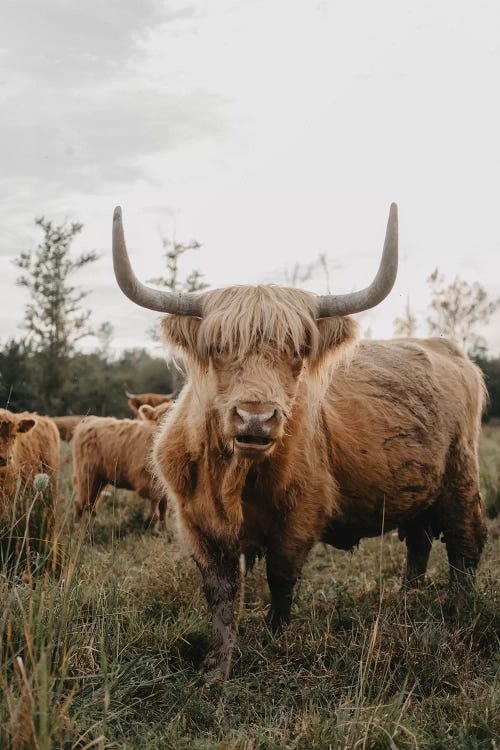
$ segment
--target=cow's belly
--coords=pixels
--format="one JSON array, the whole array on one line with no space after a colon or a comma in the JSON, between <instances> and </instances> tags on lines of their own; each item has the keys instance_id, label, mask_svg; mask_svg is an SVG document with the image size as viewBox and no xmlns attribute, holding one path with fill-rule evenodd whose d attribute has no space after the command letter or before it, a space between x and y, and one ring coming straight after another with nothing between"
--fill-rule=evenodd
<instances>
[{"instance_id":1,"label":"cow's belly","mask_svg":"<svg viewBox=\"0 0 500 750\"><path fill-rule=\"evenodd\" d=\"M327 543L336 548L346 550L350 550L358 544L362 538L379 536L397 527L397 524L389 524L379 522L372 525L351 523L339 521L332 518L325 528L320 541Z\"/></svg>"},{"instance_id":2,"label":"cow's belly","mask_svg":"<svg viewBox=\"0 0 500 750\"><path fill-rule=\"evenodd\" d=\"M338 509L338 522L364 530L363 536L371 536L398 526L420 515L436 501L440 493L444 471L445 456L439 461L431 456L431 450L401 451L396 454L388 450L379 453L378 463L368 461L366 454L361 454L356 466L351 461L348 472L341 469L336 473L339 488Z\"/></svg>"},{"instance_id":3,"label":"cow's belly","mask_svg":"<svg viewBox=\"0 0 500 750\"><path fill-rule=\"evenodd\" d=\"M350 549L358 543L361 538L378 536L396 528L404 528L407 523L423 515L435 502L439 495L442 478L435 468L414 459L409 459L399 472L391 472L388 476L383 473L383 465L378 467L378 481L374 481L374 472L342 474L339 477L339 493L336 504L336 513L327 521L322 540L342 549Z\"/></svg>"}]
</instances>

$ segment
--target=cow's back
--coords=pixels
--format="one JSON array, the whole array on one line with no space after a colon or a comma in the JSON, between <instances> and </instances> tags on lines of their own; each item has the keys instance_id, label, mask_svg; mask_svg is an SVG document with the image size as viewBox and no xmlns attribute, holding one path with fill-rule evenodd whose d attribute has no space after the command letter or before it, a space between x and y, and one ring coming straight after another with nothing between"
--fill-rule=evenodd
<instances>
[{"instance_id":1,"label":"cow's back","mask_svg":"<svg viewBox=\"0 0 500 750\"><path fill-rule=\"evenodd\" d=\"M439 423L450 433L481 416L486 396L483 378L479 370L462 352L455 344L445 339L430 338L426 339L399 339L387 341L360 341L350 361L334 373L326 400L337 409L341 403L344 410L350 401L367 405L389 424L394 417L398 418L400 414L422 424L422 429L429 429Z\"/></svg>"}]
</instances>

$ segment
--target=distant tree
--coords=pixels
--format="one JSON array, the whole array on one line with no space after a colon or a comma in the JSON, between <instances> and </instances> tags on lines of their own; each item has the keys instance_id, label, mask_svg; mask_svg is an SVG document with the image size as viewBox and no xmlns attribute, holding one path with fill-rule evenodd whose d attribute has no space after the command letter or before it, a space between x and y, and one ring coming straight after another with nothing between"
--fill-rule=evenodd
<instances>
[{"instance_id":1,"label":"distant tree","mask_svg":"<svg viewBox=\"0 0 500 750\"><path fill-rule=\"evenodd\" d=\"M491 418L500 419L500 358L488 358L482 355L474 356L474 360L483 372L488 392L488 402L486 410L486 418L489 419Z\"/></svg>"},{"instance_id":2,"label":"distant tree","mask_svg":"<svg viewBox=\"0 0 500 750\"><path fill-rule=\"evenodd\" d=\"M106 416L110 415L122 418L131 416L124 391L142 392L147 391L169 393L172 385L172 376L163 358L152 357L145 349L134 349L125 351L114 359L105 358L100 352L83 353L78 351L69 362L67 377L64 384L63 395L68 407L67 411L76 414L86 413Z\"/></svg>"},{"instance_id":3,"label":"distant tree","mask_svg":"<svg viewBox=\"0 0 500 750\"><path fill-rule=\"evenodd\" d=\"M411 311L409 296L407 298L404 315L401 317L397 317L394 321L394 335L398 337L413 337L416 335L417 327L417 318Z\"/></svg>"},{"instance_id":4,"label":"distant tree","mask_svg":"<svg viewBox=\"0 0 500 750\"><path fill-rule=\"evenodd\" d=\"M32 353L29 346L24 342L12 339L7 341L0 353L0 408L8 408L14 411L33 410L36 406L36 389L34 381L34 370L32 362Z\"/></svg>"},{"instance_id":5,"label":"distant tree","mask_svg":"<svg viewBox=\"0 0 500 750\"><path fill-rule=\"evenodd\" d=\"M430 334L444 336L453 340L469 353L482 352L485 344L477 332L477 326L488 324L491 315L499 308L500 300L490 300L487 291L479 282L469 283L457 277L452 283L447 284L443 275L439 274L438 268L427 278L431 289L431 315L427 318Z\"/></svg>"},{"instance_id":6,"label":"distant tree","mask_svg":"<svg viewBox=\"0 0 500 750\"><path fill-rule=\"evenodd\" d=\"M95 335L99 343L98 353L106 359L109 359L111 355L111 343L114 333L114 326L108 321L104 321L99 327L95 333Z\"/></svg>"},{"instance_id":7,"label":"distant tree","mask_svg":"<svg viewBox=\"0 0 500 750\"><path fill-rule=\"evenodd\" d=\"M43 233L42 240L34 251L23 252L14 263L24 272L17 280L18 285L27 289L29 293L29 301L25 308L24 327L27 333L27 340L36 357L40 394L40 408L50 413L62 407L61 396L68 361L80 340L91 333L89 323L90 311L82 309L82 301L88 294L72 284L70 280L74 273L98 259L95 252L86 252L75 258L71 256L71 243L82 230L83 224L77 223L56 225L42 217L34 221Z\"/></svg>"},{"instance_id":8,"label":"distant tree","mask_svg":"<svg viewBox=\"0 0 500 750\"><path fill-rule=\"evenodd\" d=\"M162 238L162 245L165 251L165 255L167 275L150 279L148 282L162 288L165 288L173 292L194 292L201 291L209 286L203 279L203 274L198 270L192 270L185 280L179 279L179 259L187 252L191 250L197 250L201 248L201 244L194 240L188 243L179 243L166 238Z\"/></svg>"}]
</instances>

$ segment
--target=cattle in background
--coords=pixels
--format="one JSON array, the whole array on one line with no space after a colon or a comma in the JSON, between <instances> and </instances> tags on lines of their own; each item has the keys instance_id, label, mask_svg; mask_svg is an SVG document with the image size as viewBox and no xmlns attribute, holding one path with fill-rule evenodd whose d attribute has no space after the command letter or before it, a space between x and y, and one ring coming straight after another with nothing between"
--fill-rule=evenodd
<instances>
[{"instance_id":1,"label":"cattle in background","mask_svg":"<svg viewBox=\"0 0 500 750\"><path fill-rule=\"evenodd\" d=\"M138 419L117 419L109 417L88 417L76 427L73 442L73 481L75 492L74 502L75 514L79 519L85 510L94 514L101 499L103 491L108 484L120 489L135 490L140 497L150 502L150 511L144 527L164 532L167 497L162 487L153 481L149 465L149 455L152 447L153 437L159 423L170 408L170 403L164 403L155 408L145 405L140 407Z\"/></svg>"},{"instance_id":2,"label":"cattle in background","mask_svg":"<svg viewBox=\"0 0 500 750\"><path fill-rule=\"evenodd\" d=\"M204 665L220 677L228 673L233 643L233 607L239 581L238 557L242 550L250 562L261 550L266 553L267 577L271 593L270 624L276 630L289 619L294 586L314 542L321 540L341 549L350 549L362 538L398 529L407 546L406 586L420 585L424 577L433 538L443 535L449 559L451 599L470 582L486 539L479 492L478 441L485 391L480 371L449 341L434 339L425 340L367 341L355 346L357 324L347 315L374 307L391 291L397 272L397 208L392 205L380 268L370 287L351 294L319 297L301 290L276 287L235 287L189 296L150 289L136 279L127 256L120 209L116 209L113 224L114 273L123 292L142 307L171 313L162 323L164 340L171 349L180 351L188 367L189 379L167 422L157 432L153 455L159 479L176 500L180 524L191 552L199 568L212 619L211 646Z\"/></svg>"},{"instance_id":3,"label":"cattle in background","mask_svg":"<svg viewBox=\"0 0 500 750\"><path fill-rule=\"evenodd\" d=\"M75 429L86 417L86 415L76 415L72 416L59 416L51 417L57 428L61 439L66 442L71 441Z\"/></svg>"},{"instance_id":4,"label":"cattle in background","mask_svg":"<svg viewBox=\"0 0 500 750\"><path fill-rule=\"evenodd\" d=\"M173 398L172 394L147 393L137 394L126 392L126 395L128 399L128 403L131 410L137 417L141 406L146 405L153 407L158 407L160 404L172 402Z\"/></svg>"},{"instance_id":5,"label":"cattle in background","mask_svg":"<svg viewBox=\"0 0 500 750\"><path fill-rule=\"evenodd\" d=\"M1 496L7 501L16 490L19 482L26 484L32 482L36 474L46 474L49 478L52 489L56 488L59 457L59 435L56 427L50 418L29 412L16 413L0 408L0 488Z\"/></svg>"},{"instance_id":6,"label":"cattle in background","mask_svg":"<svg viewBox=\"0 0 500 750\"><path fill-rule=\"evenodd\" d=\"M31 549L41 552L46 551L47 547L46 543L52 543L51 533L53 528L57 485L57 476L59 457L59 435L56 427L50 418L33 413L14 413L6 409L0 409L0 537L4 539L15 536L24 548L24 553ZM36 475L47 475L39 479Z\"/></svg>"}]
</instances>

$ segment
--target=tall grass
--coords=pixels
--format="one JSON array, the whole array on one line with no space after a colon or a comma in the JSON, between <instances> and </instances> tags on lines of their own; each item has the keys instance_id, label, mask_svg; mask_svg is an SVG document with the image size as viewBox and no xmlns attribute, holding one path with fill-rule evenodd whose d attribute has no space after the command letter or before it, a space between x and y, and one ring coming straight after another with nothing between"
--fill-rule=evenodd
<instances>
[{"instance_id":1,"label":"tall grass","mask_svg":"<svg viewBox=\"0 0 500 750\"><path fill-rule=\"evenodd\" d=\"M484 426L481 438L481 447L480 456L482 492L486 512L489 518L494 518L500 514L500 427L496 426Z\"/></svg>"},{"instance_id":2,"label":"tall grass","mask_svg":"<svg viewBox=\"0 0 500 750\"><path fill-rule=\"evenodd\" d=\"M196 570L177 543L142 532L142 503L127 493L116 493L104 503L95 522L86 531L74 528L71 521L70 464L65 463L62 484L64 497L60 541L65 565L60 576L43 569L28 582L3 570L0 576L0 749L107 748L255 750L318 748L452 750L497 748L500 735L500 585L500 543L494 538L497 521L490 522L492 532L480 570L477 591L455 625L448 622L441 607L446 593L446 563L443 546L435 543L428 572L433 584L420 593L401 595L399 589L405 548L394 535L362 542L359 549L349 554L318 544L306 567L294 604L293 623L280 637L273 637L263 622L269 597L262 563L245 581L239 621L239 645L230 679L223 685L208 687L198 671L207 643L207 616ZM483 444L483 481L488 493L494 464L500 457L493 447L498 435L485 433ZM496 507L491 493L488 507Z\"/></svg>"}]
</instances>

